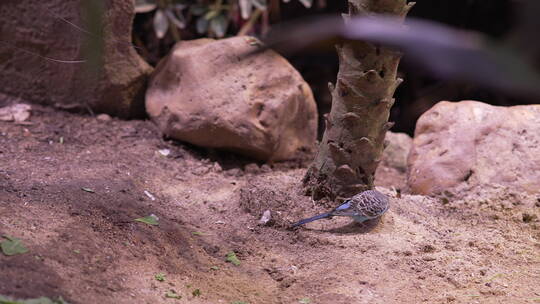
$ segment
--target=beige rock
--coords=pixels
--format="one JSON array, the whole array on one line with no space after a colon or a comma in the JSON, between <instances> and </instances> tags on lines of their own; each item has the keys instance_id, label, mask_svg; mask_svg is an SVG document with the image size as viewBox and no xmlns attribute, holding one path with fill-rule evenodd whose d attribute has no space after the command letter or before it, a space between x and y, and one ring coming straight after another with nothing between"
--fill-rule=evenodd
<instances>
[{"instance_id":1,"label":"beige rock","mask_svg":"<svg viewBox=\"0 0 540 304\"><path fill-rule=\"evenodd\" d=\"M0 121L10 121L21 122L25 121L30 117L31 113L31 105L19 103L8 106L0 108Z\"/></svg>"},{"instance_id":2,"label":"beige rock","mask_svg":"<svg viewBox=\"0 0 540 304\"><path fill-rule=\"evenodd\" d=\"M536 193L540 192L540 105L505 107L498 107L475 101L448 102L444 101L437 104L421 116L417 123L412 149L408 159L409 168L408 177L408 185L413 193L424 194L435 194L454 189L470 189L475 187L496 186L510 187L518 191Z\"/></svg>"},{"instance_id":3,"label":"beige rock","mask_svg":"<svg viewBox=\"0 0 540 304\"><path fill-rule=\"evenodd\" d=\"M281 56L270 50L241 59L242 55L256 49L254 38L244 37L235 37L221 40L203 39L178 43L167 57L160 62L151 78L146 95L146 109L151 118L156 122L163 133L173 138L201 146L231 150L262 160L281 160L291 158L300 150L312 148L316 138L317 118L316 105L309 87L296 70Z\"/></svg>"},{"instance_id":4,"label":"beige rock","mask_svg":"<svg viewBox=\"0 0 540 304\"><path fill-rule=\"evenodd\" d=\"M27 0L25 1L0 1L0 8L2 41L10 44L1 44L2 57L0 79L2 93L36 103L56 106L60 108L86 110L90 108L97 112L102 112L123 117L144 116L144 92L147 79L152 69L136 52L131 45L131 31L134 14L134 0L104 0L103 31L98 34L103 40L102 64L95 62L86 64L76 63L63 63L45 59L44 57L62 60L88 60L87 54L96 50L85 47L96 36L83 32L87 29L83 21L85 15L81 13L84 1L74 0ZM60 17L72 23L64 22Z\"/></svg>"},{"instance_id":5,"label":"beige rock","mask_svg":"<svg viewBox=\"0 0 540 304\"><path fill-rule=\"evenodd\" d=\"M400 171L405 172L407 169L407 160L410 150L412 146L412 138L408 134L404 133L399 133L387 131L385 138L385 148L383 154L382 161L382 165L394 168Z\"/></svg>"},{"instance_id":6,"label":"beige rock","mask_svg":"<svg viewBox=\"0 0 540 304\"><path fill-rule=\"evenodd\" d=\"M412 145L412 139L408 134L402 133L397 133L388 131L385 136L385 149L384 149L381 162L377 168L375 176L375 185L389 188L393 187L397 189L404 189L406 186L407 159Z\"/></svg>"}]
</instances>

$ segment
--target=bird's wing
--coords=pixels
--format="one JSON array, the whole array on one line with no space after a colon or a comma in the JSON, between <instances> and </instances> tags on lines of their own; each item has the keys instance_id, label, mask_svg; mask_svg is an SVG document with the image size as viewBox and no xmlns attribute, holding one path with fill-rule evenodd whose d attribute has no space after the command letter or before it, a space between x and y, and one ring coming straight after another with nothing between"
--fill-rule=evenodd
<instances>
[{"instance_id":1,"label":"bird's wing","mask_svg":"<svg viewBox=\"0 0 540 304\"><path fill-rule=\"evenodd\" d=\"M357 212L352 208L350 200L347 200L346 202L333 210L329 213L333 216L352 216L357 215Z\"/></svg>"}]
</instances>

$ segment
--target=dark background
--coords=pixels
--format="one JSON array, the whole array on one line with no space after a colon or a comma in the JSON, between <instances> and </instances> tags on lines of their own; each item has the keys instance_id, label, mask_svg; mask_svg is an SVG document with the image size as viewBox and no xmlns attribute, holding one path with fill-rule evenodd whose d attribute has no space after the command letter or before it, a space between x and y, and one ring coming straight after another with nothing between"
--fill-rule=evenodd
<instances>
[{"instance_id":1,"label":"dark background","mask_svg":"<svg viewBox=\"0 0 540 304\"><path fill-rule=\"evenodd\" d=\"M535 103L523 97L510 96L503 93L478 87L470 83L443 81L432 77L407 62L405 58L400 65L399 74L404 81L395 93L396 102L391 112L390 120L396 123L392 130L413 135L416 121L420 115L440 100L456 101L473 99L494 105L504 105L504 106ZM457 28L478 31L496 39L504 39L516 22L516 13L519 7L519 1L501 0L419 0L407 16L437 21ZM285 56L300 72L311 86L317 102L321 116L330 110L331 100L327 82L334 82L338 71L337 56L331 47L328 52L305 52ZM137 14L134 23L134 43L141 46L140 53L149 62L154 65L164 56L175 42L169 35L159 41L152 32L152 13ZM288 3L280 3L279 14L269 15L272 23L282 22L319 14L336 15L347 11L347 1L341 0L314 1L313 7L307 10L300 2L293 0ZM193 39L203 37L197 34L191 21L191 25L181 31L182 39ZM233 23L228 30L228 35L235 35L238 29ZM259 35L257 27L252 34ZM324 130L321 123L320 134Z\"/></svg>"}]
</instances>

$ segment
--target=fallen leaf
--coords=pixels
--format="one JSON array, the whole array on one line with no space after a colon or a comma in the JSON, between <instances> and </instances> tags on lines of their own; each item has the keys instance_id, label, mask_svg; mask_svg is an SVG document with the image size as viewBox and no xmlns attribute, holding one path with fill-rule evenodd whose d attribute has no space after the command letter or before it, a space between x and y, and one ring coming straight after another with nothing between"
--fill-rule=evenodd
<instances>
[{"instance_id":1,"label":"fallen leaf","mask_svg":"<svg viewBox=\"0 0 540 304\"><path fill-rule=\"evenodd\" d=\"M21 241L21 240L16 238L5 235L4 236L5 240L1 242L0 241L0 246L2 251L5 255L9 256L26 253L28 250Z\"/></svg>"},{"instance_id":2,"label":"fallen leaf","mask_svg":"<svg viewBox=\"0 0 540 304\"><path fill-rule=\"evenodd\" d=\"M0 304L69 304L65 301L64 301L62 297L60 297L56 300L51 300L50 298L44 297L37 298L33 299L21 300L13 300L7 297L0 295Z\"/></svg>"},{"instance_id":3,"label":"fallen leaf","mask_svg":"<svg viewBox=\"0 0 540 304\"><path fill-rule=\"evenodd\" d=\"M158 222L159 218L153 214L150 215L145 217L134 219L136 221L144 223L150 225L158 225L160 224Z\"/></svg>"},{"instance_id":4,"label":"fallen leaf","mask_svg":"<svg viewBox=\"0 0 540 304\"><path fill-rule=\"evenodd\" d=\"M165 294L166 299L167 298L181 299L181 296L174 291L175 290L171 290L169 291Z\"/></svg>"},{"instance_id":5,"label":"fallen leaf","mask_svg":"<svg viewBox=\"0 0 540 304\"><path fill-rule=\"evenodd\" d=\"M226 261L231 263L236 266L239 266L240 264L240 260L239 260L234 252L230 252L226 254L228 255L227 256Z\"/></svg>"}]
</instances>

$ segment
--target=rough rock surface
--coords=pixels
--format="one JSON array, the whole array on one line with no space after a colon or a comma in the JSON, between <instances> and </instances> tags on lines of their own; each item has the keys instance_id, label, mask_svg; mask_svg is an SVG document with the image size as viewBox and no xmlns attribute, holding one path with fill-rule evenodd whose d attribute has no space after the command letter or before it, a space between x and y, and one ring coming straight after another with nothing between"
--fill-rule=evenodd
<instances>
[{"instance_id":1,"label":"rough rock surface","mask_svg":"<svg viewBox=\"0 0 540 304\"><path fill-rule=\"evenodd\" d=\"M0 14L2 18L0 25L0 36L4 43L0 44L0 80L1 85L0 92L36 103L51 105L68 109L92 109L96 111L124 117L140 116L144 114L144 92L147 79L152 69L143 59L139 57L131 45L131 29L134 16L134 3L130 0L104 0L103 29L102 33L92 34L84 33L90 28L85 28L82 5L84 2L76 0L53 0L49 1L27 0L25 1L0 1ZM96 63L63 63L45 59L44 57L62 60L88 60L89 41L103 38L102 64Z\"/></svg>"},{"instance_id":2,"label":"rough rock surface","mask_svg":"<svg viewBox=\"0 0 540 304\"><path fill-rule=\"evenodd\" d=\"M160 62L151 78L146 95L146 108L148 113L164 133L170 137L204 147L221 148L238 152L251 157L263 160L280 160L292 158L297 152L313 147L317 132L317 118L316 105L310 89L299 73L282 57L273 51L267 51L241 59L242 54L256 49L257 41L249 37L235 37L221 40L203 39L178 43L167 57Z\"/></svg>"},{"instance_id":3,"label":"rough rock surface","mask_svg":"<svg viewBox=\"0 0 540 304\"><path fill-rule=\"evenodd\" d=\"M408 134L404 133L399 133L388 131L385 136L385 148L383 152L383 155L381 164L385 166L394 168L402 172L406 172L407 168L407 160L410 150L412 146L412 138Z\"/></svg>"},{"instance_id":4,"label":"rough rock surface","mask_svg":"<svg viewBox=\"0 0 540 304\"><path fill-rule=\"evenodd\" d=\"M453 192L459 194L470 189L481 187L509 187L519 191L538 193L540 189L540 105L534 105L507 107L497 107L474 101L448 102L444 101L437 104L421 116L417 123L413 145L409 158L408 184L412 193L425 194L436 194L444 192Z\"/></svg>"},{"instance_id":5,"label":"rough rock surface","mask_svg":"<svg viewBox=\"0 0 540 304\"><path fill-rule=\"evenodd\" d=\"M412 139L407 133L397 133L388 131L385 136L385 149L384 149L381 162L377 168L375 176L375 185L398 189L406 189L407 160L412 144Z\"/></svg>"}]
</instances>

